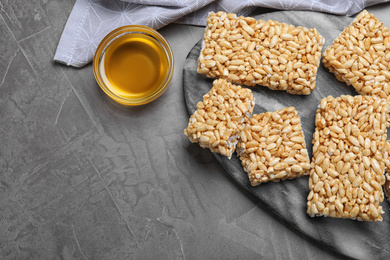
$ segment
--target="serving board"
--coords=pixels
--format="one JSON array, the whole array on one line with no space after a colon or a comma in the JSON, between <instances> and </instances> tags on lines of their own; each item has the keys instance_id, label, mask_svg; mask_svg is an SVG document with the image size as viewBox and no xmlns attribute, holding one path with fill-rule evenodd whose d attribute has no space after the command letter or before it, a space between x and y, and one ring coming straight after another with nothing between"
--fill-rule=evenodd
<instances>
[{"instance_id":1,"label":"serving board","mask_svg":"<svg viewBox=\"0 0 390 260\"><path fill-rule=\"evenodd\" d=\"M283 222L288 224L292 229L305 235L311 240L328 249L344 256L359 259L383 259L390 256L390 217L389 204L385 199L381 204L385 212L382 222L366 222L344 219L335 219L324 217L310 217L306 212L307 195L309 194L308 177L278 182L271 182L252 187L235 153L231 159L218 154L214 154L216 158L231 176L246 190L258 199L260 203L265 209L270 211ZM298 111L301 120L310 159L312 155L312 138L315 128L315 112L322 98L331 95L335 97L346 94L351 95L358 95L352 87L340 82L321 64L317 73L316 88L309 96L292 95L282 91L274 91L262 86L251 87L254 94L256 103L254 113L262 113L268 111L273 111L293 105ZM353 21L354 17L338 16L314 12L298 11L282 11L258 15L253 17L263 20L274 20L294 25L317 29L321 35L325 37L325 42L322 53L343 30L347 26ZM193 114L196 109L196 105L211 88L213 80L197 73L197 61L200 51L202 38L191 50L185 61L183 75L184 96L189 115Z\"/></svg>"}]
</instances>

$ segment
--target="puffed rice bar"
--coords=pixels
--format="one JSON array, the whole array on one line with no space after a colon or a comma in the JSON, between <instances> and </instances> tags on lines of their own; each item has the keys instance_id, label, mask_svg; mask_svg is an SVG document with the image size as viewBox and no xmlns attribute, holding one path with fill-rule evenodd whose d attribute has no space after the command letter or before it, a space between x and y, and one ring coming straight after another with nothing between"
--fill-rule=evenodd
<instances>
[{"instance_id":1,"label":"puffed rice bar","mask_svg":"<svg viewBox=\"0 0 390 260\"><path fill-rule=\"evenodd\" d=\"M385 160L384 156L390 107L388 101L374 96L352 96L344 95L336 98L330 96L322 99L316 114L315 121L316 128L313 137L313 150L312 167L310 172L309 183L310 192L307 199L307 213L311 216L327 216L337 218L346 218L369 221L382 221L383 210L380 204L384 198L382 187L385 181L384 173L385 167Z\"/></svg>"},{"instance_id":2,"label":"puffed rice bar","mask_svg":"<svg viewBox=\"0 0 390 260\"><path fill-rule=\"evenodd\" d=\"M226 156L230 159L237 145L239 133L242 131L244 125L252 114L255 102L253 94L251 90L231 83L223 79L213 80L213 86L209 92L203 96L203 100L197 104L197 109L190 118L188 126L184 131L184 133L192 143L199 143L201 147L208 148L213 152L219 153Z\"/></svg>"},{"instance_id":3,"label":"puffed rice bar","mask_svg":"<svg viewBox=\"0 0 390 260\"><path fill-rule=\"evenodd\" d=\"M271 20L265 21L243 16L238 17L234 13L216 12L209 13L201 50L198 62L197 72L212 78L224 78L236 84L251 86L262 85L274 90L284 90L292 94L309 95L316 85L316 75L320 62L322 46L324 39L315 28L311 29L301 27L297 27Z\"/></svg>"},{"instance_id":4,"label":"puffed rice bar","mask_svg":"<svg viewBox=\"0 0 390 260\"><path fill-rule=\"evenodd\" d=\"M384 98L388 98L390 93L390 33L387 27L373 15L364 10L355 19L335 40L323 53L323 65L333 73L338 80L344 82L348 85L352 85L359 94L364 95L376 95Z\"/></svg>"},{"instance_id":5,"label":"puffed rice bar","mask_svg":"<svg viewBox=\"0 0 390 260\"><path fill-rule=\"evenodd\" d=\"M252 186L256 186L269 181L277 181L299 177L309 174L310 163L299 116L297 110L293 107L289 107L273 112L269 112L252 115L245 127L243 132L241 132L239 142L237 146L237 152L245 171L247 172Z\"/></svg>"}]
</instances>

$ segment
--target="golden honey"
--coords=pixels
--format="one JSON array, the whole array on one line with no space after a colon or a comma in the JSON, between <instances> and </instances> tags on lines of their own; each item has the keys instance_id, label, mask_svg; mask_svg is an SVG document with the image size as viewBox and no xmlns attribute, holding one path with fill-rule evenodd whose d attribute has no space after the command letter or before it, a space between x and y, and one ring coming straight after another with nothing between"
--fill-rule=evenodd
<instances>
[{"instance_id":1,"label":"golden honey","mask_svg":"<svg viewBox=\"0 0 390 260\"><path fill-rule=\"evenodd\" d=\"M147 27L141 26L126 26L115 30L106 36L99 46L95 54L94 61L94 72L96 80L105 93L113 99L118 102L129 105L138 105L147 103L159 97L165 90L172 76L173 70L173 55L169 45L162 36L155 31Z\"/></svg>"},{"instance_id":2,"label":"golden honey","mask_svg":"<svg viewBox=\"0 0 390 260\"><path fill-rule=\"evenodd\" d=\"M142 35L130 35L129 37L125 37L118 39L109 46L106 50L104 60L105 74L110 84L111 90L119 95L128 97L135 96L145 96L152 92L162 84L166 77L168 62L163 49L150 37Z\"/></svg>"}]
</instances>

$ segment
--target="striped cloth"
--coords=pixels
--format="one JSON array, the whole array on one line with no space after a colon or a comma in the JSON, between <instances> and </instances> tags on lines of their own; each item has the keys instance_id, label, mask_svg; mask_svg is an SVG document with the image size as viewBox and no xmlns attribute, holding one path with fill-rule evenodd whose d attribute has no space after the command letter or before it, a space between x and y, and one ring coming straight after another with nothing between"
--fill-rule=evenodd
<instances>
[{"instance_id":1,"label":"striped cloth","mask_svg":"<svg viewBox=\"0 0 390 260\"><path fill-rule=\"evenodd\" d=\"M235 0L76 0L74 7L69 17L56 50L54 60L67 65L77 67L81 67L91 62L96 49L102 39L111 31L121 26L133 24L144 25L154 29L158 29L170 23L178 23L194 25L205 25L207 16L210 11L219 11L232 12L238 15L249 15L254 9L259 7L283 10L307 10L342 15L353 15L359 12L368 6L384 2L389 2L389 0L304 0L243 0L239 1Z\"/></svg>"}]
</instances>

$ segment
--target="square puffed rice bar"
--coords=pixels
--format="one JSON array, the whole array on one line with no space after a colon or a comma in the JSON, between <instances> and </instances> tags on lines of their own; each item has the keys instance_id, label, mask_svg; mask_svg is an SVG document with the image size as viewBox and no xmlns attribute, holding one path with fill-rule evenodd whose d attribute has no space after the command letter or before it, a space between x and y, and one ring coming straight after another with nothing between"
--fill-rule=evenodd
<instances>
[{"instance_id":1,"label":"square puffed rice bar","mask_svg":"<svg viewBox=\"0 0 390 260\"><path fill-rule=\"evenodd\" d=\"M252 186L256 186L269 181L277 181L299 177L309 174L310 163L299 116L297 110L293 107L289 107L273 112L268 112L254 115L250 118L245 127L243 132L241 132L239 142L237 146L237 152L245 171L247 172Z\"/></svg>"},{"instance_id":2,"label":"square puffed rice bar","mask_svg":"<svg viewBox=\"0 0 390 260\"><path fill-rule=\"evenodd\" d=\"M315 121L316 126L313 138L313 155L309 181L310 192L307 199L307 213L311 216L327 216L337 218L346 218L370 221L382 221L383 210L380 204L384 198L382 187L385 181L384 171L385 167L385 146L387 135L387 128L389 124L389 104L387 100L372 96L352 96L344 95L336 98L330 96L322 99L316 114Z\"/></svg>"},{"instance_id":3,"label":"square puffed rice bar","mask_svg":"<svg viewBox=\"0 0 390 260\"><path fill-rule=\"evenodd\" d=\"M359 94L364 95L376 95L384 98L388 98L390 93L390 33L387 27L373 15L364 10L355 19L335 40L323 53L323 63L326 68L335 75L338 80L344 82L348 85L352 85Z\"/></svg>"},{"instance_id":4,"label":"square puffed rice bar","mask_svg":"<svg viewBox=\"0 0 390 260\"><path fill-rule=\"evenodd\" d=\"M190 118L188 126L184 131L184 133L192 143L199 143L201 147L208 148L213 152L219 153L226 156L230 159L232 154L235 150L238 140L239 133L242 131L244 125L252 114L255 102L253 94L251 90L237 85L232 84L223 79L213 80L213 86L209 92L203 96L203 100L197 104L197 109Z\"/></svg>"},{"instance_id":5,"label":"square puffed rice bar","mask_svg":"<svg viewBox=\"0 0 390 260\"><path fill-rule=\"evenodd\" d=\"M309 95L316 85L316 75L320 62L322 46L324 39L315 28L311 29L286 24L271 20L265 21L243 16L237 17L234 13L216 12L209 13L201 50L198 60L198 67L197 72L212 78L223 78L236 84L251 86L260 85L265 86L273 90L284 90L292 94Z\"/></svg>"}]
</instances>

